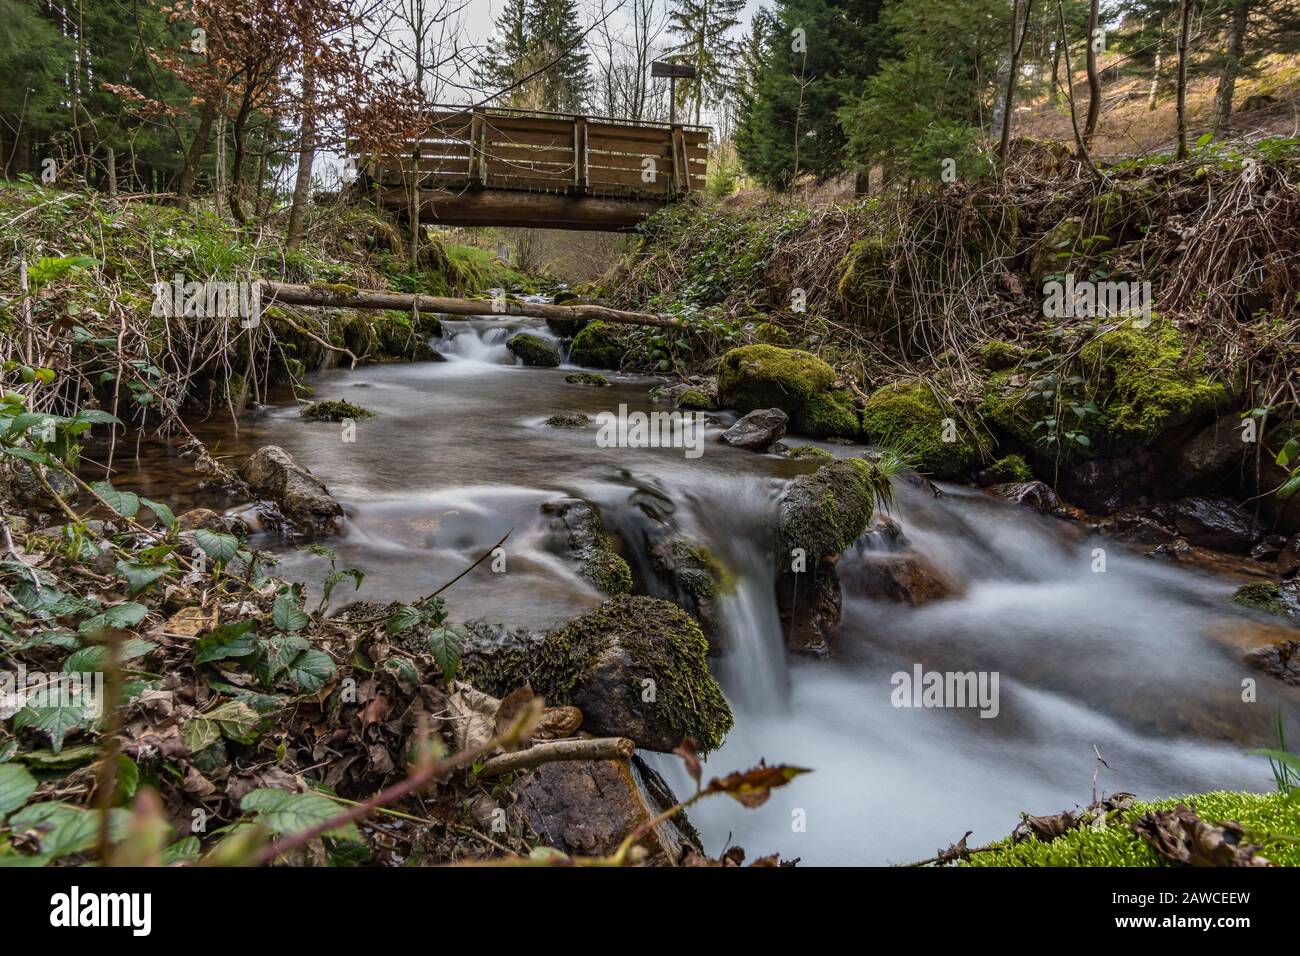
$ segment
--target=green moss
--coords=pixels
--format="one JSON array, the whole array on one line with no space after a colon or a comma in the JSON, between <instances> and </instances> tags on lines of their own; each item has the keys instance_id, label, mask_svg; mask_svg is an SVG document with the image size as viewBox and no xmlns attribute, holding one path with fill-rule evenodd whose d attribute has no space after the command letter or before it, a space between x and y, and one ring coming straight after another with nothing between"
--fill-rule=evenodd
<instances>
[{"instance_id":1,"label":"green moss","mask_svg":"<svg viewBox=\"0 0 1300 956\"><path fill-rule=\"evenodd\" d=\"M489 655L466 655L463 670L464 678L487 692L502 695L528 682L551 705L569 705L604 652L616 642L628 656L626 698L673 738L692 736L705 752L718 748L734 722L730 707L707 667L707 642L697 623L683 610L670 602L642 596L620 596L546 634L542 641L503 649ZM643 679L653 679L657 697L652 707L642 707Z\"/></svg>"},{"instance_id":2,"label":"green moss","mask_svg":"<svg viewBox=\"0 0 1300 956\"><path fill-rule=\"evenodd\" d=\"M627 351L627 331L611 323L600 321L593 321L576 334L571 344L569 359L575 364L592 367L618 370L622 365L624 356Z\"/></svg>"},{"instance_id":3,"label":"green moss","mask_svg":"<svg viewBox=\"0 0 1300 956\"><path fill-rule=\"evenodd\" d=\"M303 406L300 412L301 416L310 420L319 421L337 422L347 419L357 419L373 417L373 413L363 407L341 400L325 400Z\"/></svg>"},{"instance_id":4,"label":"green moss","mask_svg":"<svg viewBox=\"0 0 1300 956\"><path fill-rule=\"evenodd\" d=\"M759 343L781 346L790 346L792 339L790 332L778 325L767 322L757 324L754 333L755 337Z\"/></svg>"},{"instance_id":5,"label":"green moss","mask_svg":"<svg viewBox=\"0 0 1300 956\"><path fill-rule=\"evenodd\" d=\"M897 329L901 318L889 291L896 284L888 273L889 257L898 237L893 231L884 231L878 234L860 239L854 243L840 264L840 276L837 286L837 295L846 309L863 327L879 336L891 336Z\"/></svg>"},{"instance_id":6,"label":"green moss","mask_svg":"<svg viewBox=\"0 0 1300 956\"><path fill-rule=\"evenodd\" d=\"M812 445L802 445L791 448L787 453L787 457L793 459L799 460L818 459L833 459L834 455L822 448Z\"/></svg>"},{"instance_id":7,"label":"green moss","mask_svg":"<svg viewBox=\"0 0 1300 956\"><path fill-rule=\"evenodd\" d=\"M673 545L673 558L676 569L676 579L687 594L697 599L710 598L729 591L734 587L734 580L721 563L706 546L677 539Z\"/></svg>"},{"instance_id":8,"label":"green moss","mask_svg":"<svg viewBox=\"0 0 1300 956\"><path fill-rule=\"evenodd\" d=\"M1202 355L1190 352L1179 332L1168 322L1155 322L1144 330L1129 323L1092 339L1080 352L1090 395L1100 408L1099 429L1111 439L1132 438L1149 440L1171 426L1181 424L1202 413L1211 412L1231 399L1227 387L1211 381L1204 371Z\"/></svg>"},{"instance_id":9,"label":"green moss","mask_svg":"<svg viewBox=\"0 0 1300 956\"><path fill-rule=\"evenodd\" d=\"M780 408L792 416L814 396L827 391L835 381L835 373L828 364L809 352L766 345L751 345L733 349L724 354L719 365L718 390L720 404L743 413L762 408Z\"/></svg>"},{"instance_id":10,"label":"green moss","mask_svg":"<svg viewBox=\"0 0 1300 956\"><path fill-rule=\"evenodd\" d=\"M1009 454L999 459L990 465L987 470L998 475L1004 482L1028 482L1034 480L1033 472L1024 457L1018 454Z\"/></svg>"},{"instance_id":11,"label":"green moss","mask_svg":"<svg viewBox=\"0 0 1300 956\"><path fill-rule=\"evenodd\" d=\"M1238 588L1232 598L1233 603L1243 607L1282 616L1288 615L1288 607L1282 599L1281 588L1275 582L1260 581L1246 584Z\"/></svg>"},{"instance_id":12,"label":"green moss","mask_svg":"<svg viewBox=\"0 0 1300 956\"><path fill-rule=\"evenodd\" d=\"M1017 844L1008 839L997 842L995 850L974 855L964 866L1099 866L1157 867L1169 865L1132 830L1129 824L1148 811L1172 809L1181 803L1193 808L1201 818L1216 823L1232 820L1246 829L1249 842L1262 844L1261 855L1278 865L1300 867L1300 805L1279 793L1216 792L1137 803L1121 815L1119 825L1100 829L1082 826L1046 843L1033 838Z\"/></svg>"},{"instance_id":13,"label":"green moss","mask_svg":"<svg viewBox=\"0 0 1300 956\"><path fill-rule=\"evenodd\" d=\"M799 408L792 419L792 429L795 433L815 438L834 437L854 438L860 433L860 424L857 410L853 407L846 391L841 390L831 393L814 395Z\"/></svg>"},{"instance_id":14,"label":"green moss","mask_svg":"<svg viewBox=\"0 0 1300 956\"><path fill-rule=\"evenodd\" d=\"M610 387L610 383L606 377L598 373L586 372L578 372L566 375L565 381L571 384L596 387Z\"/></svg>"},{"instance_id":15,"label":"green moss","mask_svg":"<svg viewBox=\"0 0 1300 956\"><path fill-rule=\"evenodd\" d=\"M718 406L716 396L708 391L703 389L692 388L683 391L677 402L677 408L708 411L716 410Z\"/></svg>"},{"instance_id":16,"label":"green moss","mask_svg":"<svg viewBox=\"0 0 1300 956\"><path fill-rule=\"evenodd\" d=\"M981 457L981 447L968 436L968 429L942 409L929 386L922 380L890 384L870 395L862 414L862 428L869 441L895 448L912 458L918 469L942 477L956 477L967 471ZM951 431L955 436L955 441L945 441L945 418L952 418Z\"/></svg>"},{"instance_id":17,"label":"green moss","mask_svg":"<svg viewBox=\"0 0 1300 956\"><path fill-rule=\"evenodd\" d=\"M558 348L550 341L529 333L518 333L507 340L506 347L528 367L558 367L562 358Z\"/></svg>"},{"instance_id":18,"label":"green moss","mask_svg":"<svg viewBox=\"0 0 1300 956\"><path fill-rule=\"evenodd\" d=\"M980 352L981 359L986 368L992 371L997 371L1011 368L1019 364L1025 356L1023 350L1017 346L1000 339L994 339L985 343Z\"/></svg>"},{"instance_id":19,"label":"green moss","mask_svg":"<svg viewBox=\"0 0 1300 956\"><path fill-rule=\"evenodd\" d=\"M778 515L780 556L784 562L792 550L798 548L804 551L810 566L820 557L838 554L855 541L865 529L873 514L877 496L885 490L887 481L872 464L862 458L839 460L791 481L781 499Z\"/></svg>"},{"instance_id":20,"label":"green moss","mask_svg":"<svg viewBox=\"0 0 1300 956\"><path fill-rule=\"evenodd\" d=\"M341 297L352 296L357 293L357 287L353 285L344 283L334 283L319 281L314 281L309 284L311 288Z\"/></svg>"}]
</instances>

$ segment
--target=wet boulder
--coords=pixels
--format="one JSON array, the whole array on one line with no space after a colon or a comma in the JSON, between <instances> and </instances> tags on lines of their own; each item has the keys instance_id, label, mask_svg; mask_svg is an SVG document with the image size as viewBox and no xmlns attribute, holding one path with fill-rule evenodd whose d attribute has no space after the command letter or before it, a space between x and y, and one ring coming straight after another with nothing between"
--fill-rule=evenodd
<instances>
[{"instance_id":1,"label":"wet boulder","mask_svg":"<svg viewBox=\"0 0 1300 956\"><path fill-rule=\"evenodd\" d=\"M1282 548L1276 559L1277 569L1279 575L1284 578L1296 575L1300 568L1300 533L1295 533Z\"/></svg>"},{"instance_id":2,"label":"wet boulder","mask_svg":"<svg viewBox=\"0 0 1300 956\"><path fill-rule=\"evenodd\" d=\"M573 856L604 856L615 852L628 835L675 804L675 798L658 777L636 757L631 760L567 761L544 764L529 773L519 775L509 786L525 819L545 844ZM696 846L688 824L680 827L675 818L656 824L638 843L647 853L647 864L676 865L687 845Z\"/></svg>"},{"instance_id":3,"label":"wet boulder","mask_svg":"<svg viewBox=\"0 0 1300 956\"><path fill-rule=\"evenodd\" d=\"M46 508L57 508L57 503L50 491L68 503L76 501L80 494L80 489L72 479L61 471L39 464L15 458L5 461L0 472L0 484L7 486L9 496L18 503L27 507ZM51 490L47 491L45 485Z\"/></svg>"},{"instance_id":4,"label":"wet boulder","mask_svg":"<svg viewBox=\"0 0 1300 956\"><path fill-rule=\"evenodd\" d=\"M1245 661L1273 678L1293 687L1300 687L1300 640L1290 640L1257 649L1246 654Z\"/></svg>"},{"instance_id":5,"label":"wet boulder","mask_svg":"<svg viewBox=\"0 0 1300 956\"><path fill-rule=\"evenodd\" d=\"M563 428L580 428L585 427L591 423L590 418L584 414L575 412L569 413L558 413L547 418L543 423L546 427Z\"/></svg>"},{"instance_id":6,"label":"wet boulder","mask_svg":"<svg viewBox=\"0 0 1300 956\"><path fill-rule=\"evenodd\" d=\"M770 408L751 411L743 416L720 436L721 441L734 447L756 451L764 451L784 436L789 419L785 412L778 408Z\"/></svg>"},{"instance_id":7,"label":"wet boulder","mask_svg":"<svg viewBox=\"0 0 1300 956\"><path fill-rule=\"evenodd\" d=\"M1076 462L1064 471L1061 478L1061 488L1067 499L1093 512L1112 514L1140 503L1156 472L1156 464L1151 456L1138 448L1131 454L1117 458L1097 458Z\"/></svg>"},{"instance_id":8,"label":"wet boulder","mask_svg":"<svg viewBox=\"0 0 1300 956\"><path fill-rule=\"evenodd\" d=\"M528 333L519 333L506 340L506 346L525 366L536 367L558 367L561 363L562 357L557 345L539 336Z\"/></svg>"},{"instance_id":9,"label":"wet boulder","mask_svg":"<svg viewBox=\"0 0 1300 956\"><path fill-rule=\"evenodd\" d=\"M722 651L717 602L718 597L732 586L732 580L716 557L703 545L692 541L680 533L670 532L649 537L646 553L654 573L673 602L687 610L699 624L709 643L710 652L715 654Z\"/></svg>"},{"instance_id":10,"label":"wet boulder","mask_svg":"<svg viewBox=\"0 0 1300 956\"><path fill-rule=\"evenodd\" d=\"M605 376L599 373L585 372L578 372L566 375L565 379L566 383L585 386L606 388L612 385Z\"/></svg>"},{"instance_id":11,"label":"wet boulder","mask_svg":"<svg viewBox=\"0 0 1300 956\"><path fill-rule=\"evenodd\" d=\"M1242 441L1242 418L1237 412L1222 416L1180 444L1169 465L1168 472L1170 482L1181 488L1205 488L1235 465L1241 463L1247 451L1254 446Z\"/></svg>"},{"instance_id":12,"label":"wet boulder","mask_svg":"<svg viewBox=\"0 0 1300 956\"><path fill-rule=\"evenodd\" d=\"M801 405L795 414L792 423L792 429L795 433L813 438L838 438L853 439L858 437L861 430L859 413L853 404L851 393L846 390L835 390L815 395Z\"/></svg>"},{"instance_id":13,"label":"wet boulder","mask_svg":"<svg viewBox=\"0 0 1300 956\"><path fill-rule=\"evenodd\" d=\"M337 523L343 514L341 506L332 496L327 487L306 468L296 463L288 453L278 446L268 445L257 450L240 468L240 475L254 493L273 502L289 522L300 532L330 533L337 530Z\"/></svg>"},{"instance_id":14,"label":"wet boulder","mask_svg":"<svg viewBox=\"0 0 1300 956\"><path fill-rule=\"evenodd\" d=\"M464 645L463 677L477 687L501 696L527 682L551 705L575 705L584 713L583 730L597 736L624 736L633 739L639 748L670 753L686 736L696 740L702 752L716 749L734 723L730 707L707 667L707 642L698 625L684 610L667 601L641 596L619 596L545 634L470 621Z\"/></svg>"},{"instance_id":15,"label":"wet boulder","mask_svg":"<svg viewBox=\"0 0 1300 956\"><path fill-rule=\"evenodd\" d=\"M1256 520L1230 499L1222 497L1197 496L1158 506L1153 511L1176 529L1179 534L1193 544L1214 550L1237 554L1248 554L1254 544L1263 537L1263 532Z\"/></svg>"},{"instance_id":16,"label":"wet boulder","mask_svg":"<svg viewBox=\"0 0 1300 956\"><path fill-rule=\"evenodd\" d=\"M1028 481L992 485L989 489L990 493L1011 502L1030 508L1041 513L1049 513L1060 507L1060 502L1055 492L1046 483L1039 481Z\"/></svg>"},{"instance_id":17,"label":"wet boulder","mask_svg":"<svg viewBox=\"0 0 1300 956\"><path fill-rule=\"evenodd\" d=\"M204 530L233 535L241 538L246 537L250 530L248 524L239 516L222 514L208 508L195 508L182 513L177 518L177 527L180 532Z\"/></svg>"},{"instance_id":18,"label":"wet boulder","mask_svg":"<svg viewBox=\"0 0 1300 956\"><path fill-rule=\"evenodd\" d=\"M951 596L957 591L932 564L921 555L909 550L891 553L856 551L837 562L835 570L843 592L852 596L919 607Z\"/></svg>"},{"instance_id":19,"label":"wet boulder","mask_svg":"<svg viewBox=\"0 0 1300 956\"><path fill-rule=\"evenodd\" d=\"M590 504L579 499L569 498L543 504L541 510L551 524L551 543L554 549L576 563L583 577L595 587L609 595L626 594L632 591L632 576L626 561L617 554L609 537L603 529L599 512Z\"/></svg>"},{"instance_id":20,"label":"wet boulder","mask_svg":"<svg viewBox=\"0 0 1300 956\"><path fill-rule=\"evenodd\" d=\"M1300 580L1293 580L1280 584L1270 581L1261 581L1251 582L1238 588L1232 599L1234 604L1251 610L1274 615L1295 623L1300 624Z\"/></svg>"},{"instance_id":21,"label":"wet boulder","mask_svg":"<svg viewBox=\"0 0 1300 956\"><path fill-rule=\"evenodd\" d=\"M862 431L869 442L905 450L913 459L918 470L944 479L965 476L980 458L982 450L967 427L941 406L929 385L920 379L893 383L877 390L868 397L862 413Z\"/></svg>"}]
</instances>

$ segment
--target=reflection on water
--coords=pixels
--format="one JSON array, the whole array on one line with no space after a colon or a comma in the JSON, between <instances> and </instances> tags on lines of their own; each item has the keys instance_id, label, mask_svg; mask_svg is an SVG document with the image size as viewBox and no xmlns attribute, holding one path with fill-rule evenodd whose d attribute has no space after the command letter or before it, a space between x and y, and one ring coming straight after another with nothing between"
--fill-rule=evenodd
<instances>
[{"instance_id":1,"label":"reflection on water","mask_svg":"<svg viewBox=\"0 0 1300 956\"><path fill-rule=\"evenodd\" d=\"M597 503L640 582L650 579L640 548L647 522L667 520L708 545L728 567L737 586L720 600L729 651L714 668L737 713L736 729L708 765L718 774L766 759L814 768L755 812L724 799L701 804L691 815L715 854L730 836L753 854L778 851L811 863L896 862L928 856L972 828L978 843L1009 832L1021 810L1053 813L1089 799L1097 746L1109 764L1098 785L1152 796L1220 787L1268 789L1268 763L1243 751L1268 743L1279 688L1261 679L1257 703L1242 702L1242 679L1256 676L1215 635L1235 627L1225 580L1133 555L1107 543L1107 572L1093 572L1094 539L1078 540L1077 529L959 488L939 499L902 487L894 511L914 549L959 587L959 596L917 608L847 596L831 662L791 658L785 653L771 585L770 522L783 481L814 466L733 449L715 441L728 416L712 422L704 456L688 460L681 449L598 448L595 429L553 429L540 423L554 413L665 409L648 400L649 379L613 375L607 390L568 385L563 370L516 366L503 341L521 327L547 334L539 322L489 319L445 322L444 363L381 365L312 376L313 398L347 398L377 415L357 423L355 444L343 443L339 424L303 422L288 394L234 428L215 419L195 431L236 462L261 444L278 443L323 479L346 507L346 526L334 544L341 564L366 571L361 598L410 601L454 576L508 532L505 575L483 563L446 593L452 615L542 628L600 602L602 597L551 551L541 503L572 494ZM973 710L897 709L890 705L891 676L918 663L931 670L1000 672L1000 717L982 721ZM149 445L134 465L119 454L117 483L180 506L233 504L183 481L171 451ZM281 547L282 573L311 582L324 575L323 559ZM691 788L673 758L654 758L682 794Z\"/></svg>"}]
</instances>

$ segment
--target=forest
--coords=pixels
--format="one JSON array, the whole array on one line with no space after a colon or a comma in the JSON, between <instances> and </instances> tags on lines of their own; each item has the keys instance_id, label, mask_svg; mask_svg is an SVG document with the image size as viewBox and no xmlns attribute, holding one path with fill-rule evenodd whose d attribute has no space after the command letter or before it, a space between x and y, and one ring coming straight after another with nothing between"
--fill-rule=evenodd
<instances>
[{"instance_id":1,"label":"forest","mask_svg":"<svg viewBox=\"0 0 1300 956\"><path fill-rule=\"evenodd\" d=\"M426 869L656 867L1150 868L1176 880L1190 868L1300 866L1300 84L1299 0L0 0L0 868L215 868ZM106 925L78 913L75 885L51 925ZM1040 903L1066 886L1047 879L1028 891Z\"/></svg>"}]
</instances>

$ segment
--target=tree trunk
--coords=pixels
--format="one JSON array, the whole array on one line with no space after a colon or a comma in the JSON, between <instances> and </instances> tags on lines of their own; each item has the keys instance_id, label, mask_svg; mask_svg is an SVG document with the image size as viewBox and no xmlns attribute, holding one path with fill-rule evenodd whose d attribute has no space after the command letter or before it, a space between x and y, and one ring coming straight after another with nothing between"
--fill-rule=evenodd
<instances>
[{"instance_id":1,"label":"tree trunk","mask_svg":"<svg viewBox=\"0 0 1300 956\"><path fill-rule=\"evenodd\" d=\"M1033 0L1027 0L1023 28L1018 27L1019 0L1013 0L1011 27L1010 60L1008 80L1003 110L1004 112L1001 139L999 149L999 162L1005 164L1011 135L1015 90L1022 49L1028 32L1032 12Z\"/></svg>"},{"instance_id":2,"label":"tree trunk","mask_svg":"<svg viewBox=\"0 0 1300 956\"><path fill-rule=\"evenodd\" d=\"M1153 111L1156 109L1161 73L1163 62L1162 52L1158 50L1155 57L1153 74L1149 90L1148 101L1147 105L1148 111Z\"/></svg>"},{"instance_id":3,"label":"tree trunk","mask_svg":"<svg viewBox=\"0 0 1300 956\"><path fill-rule=\"evenodd\" d=\"M1099 25L1099 0L1090 0L1087 39L1086 68L1089 91L1089 106L1083 136L1084 143L1090 145L1098 124L1100 114L1102 94L1100 77L1097 62L1097 39L1095 35Z\"/></svg>"},{"instance_id":4,"label":"tree trunk","mask_svg":"<svg viewBox=\"0 0 1300 956\"><path fill-rule=\"evenodd\" d=\"M249 77L239 109L232 125L232 135L234 150L229 186L228 205L235 220L242 225L248 224L248 217L242 205L240 194L242 190L246 150L245 142L247 121L251 113L254 84L254 74L250 70Z\"/></svg>"},{"instance_id":5,"label":"tree trunk","mask_svg":"<svg viewBox=\"0 0 1300 956\"><path fill-rule=\"evenodd\" d=\"M210 100L205 100L201 109L199 125L192 143L186 155L185 162L181 170L176 192L176 204L183 209L188 209L197 175L199 165L206 151L216 113L215 103Z\"/></svg>"},{"instance_id":6,"label":"tree trunk","mask_svg":"<svg viewBox=\"0 0 1300 956\"><path fill-rule=\"evenodd\" d=\"M1219 77L1215 95L1213 125L1216 130L1222 131L1227 129L1232 110L1236 81L1241 72L1241 65L1250 10L1250 0L1237 0L1232 12L1227 39L1224 62Z\"/></svg>"},{"instance_id":7,"label":"tree trunk","mask_svg":"<svg viewBox=\"0 0 1300 956\"><path fill-rule=\"evenodd\" d=\"M302 112L300 127L298 165L287 230L286 245L289 249L297 249L302 239L304 218L309 195L315 151L316 118L315 59L310 46L310 37L304 37L302 81L303 85Z\"/></svg>"},{"instance_id":8,"label":"tree trunk","mask_svg":"<svg viewBox=\"0 0 1300 956\"><path fill-rule=\"evenodd\" d=\"M1180 160L1187 159L1187 143L1186 102L1187 82L1188 54L1192 0L1182 0L1180 15L1180 28L1178 44L1178 66L1176 100L1177 128L1177 146L1176 157Z\"/></svg>"}]
</instances>

